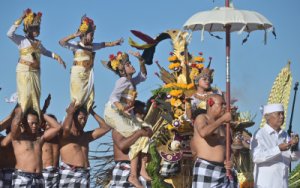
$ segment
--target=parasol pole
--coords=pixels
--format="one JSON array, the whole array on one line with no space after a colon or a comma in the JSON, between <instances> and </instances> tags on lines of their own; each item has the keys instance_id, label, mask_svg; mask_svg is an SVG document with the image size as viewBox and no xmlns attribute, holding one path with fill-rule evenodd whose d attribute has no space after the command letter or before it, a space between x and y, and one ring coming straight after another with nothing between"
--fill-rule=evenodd
<instances>
[{"instance_id":1,"label":"parasol pole","mask_svg":"<svg viewBox=\"0 0 300 188\"><path fill-rule=\"evenodd\" d=\"M293 116L294 112L294 107L296 99L297 92L299 83L300 82L296 82L294 88L294 95L291 114L289 125L288 131L287 131L289 136L291 137L292 129ZM291 163L290 161L289 168L290 173L291 171ZM294 151L296 150L295 147L293 147L292 146L291 151L295 150ZM298 145L299 144L296 144L296 148Z\"/></svg>"},{"instance_id":2,"label":"parasol pole","mask_svg":"<svg viewBox=\"0 0 300 188\"><path fill-rule=\"evenodd\" d=\"M226 111L229 112L230 112L230 30L231 26L229 25L227 25L225 26L226 30ZM230 127L230 123L226 123L226 162L227 164L230 162L231 154L230 150L231 148L231 144ZM232 178L230 170L226 170L226 172L227 176L231 179ZM226 0L225 6L228 7L229 7L229 0Z\"/></svg>"},{"instance_id":3,"label":"parasol pole","mask_svg":"<svg viewBox=\"0 0 300 188\"><path fill-rule=\"evenodd\" d=\"M292 132L292 124L294 111L294 107L296 99L296 96L298 88L299 82L296 82L294 88L294 95L291 114L289 125L288 131L287 131L289 134L289 136Z\"/></svg>"}]
</instances>

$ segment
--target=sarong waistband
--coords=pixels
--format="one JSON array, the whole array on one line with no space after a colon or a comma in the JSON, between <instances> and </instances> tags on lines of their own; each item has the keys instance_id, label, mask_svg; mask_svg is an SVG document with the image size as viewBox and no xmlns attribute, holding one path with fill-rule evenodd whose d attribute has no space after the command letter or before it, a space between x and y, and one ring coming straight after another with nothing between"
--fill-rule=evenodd
<instances>
[{"instance_id":1,"label":"sarong waistband","mask_svg":"<svg viewBox=\"0 0 300 188\"><path fill-rule=\"evenodd\" d=\"M14 172L16 175L24 176L25 177L37 179L38 178L43 178L43 177L42 173L37 173L25 172L21 170L16 169Z\"/></svg>"},{"instance_id":2,"label":"sarong waistband","mask_svg":"<svg viewBox=\"0 0 300 188\"><path fill-rule=\"evenodd\" d=\"M37 62L33 62L35 63L27 61L21 59L20 58L19 63L22 64L29 66L31 68L36 69L40 69L40 64Z\"/></svg>"},{"instance_id":3,"label":"sarong waistband","mask_svg":"<svg viewBox=\"0 0 300 188\"><path fill-rule=\"evenodd\" d=\"M118 160L114 162L117 163L125 163L130 164L130 161L128 160Z\"/></svg>"},{"instance_id":4,"label":"sarong waistband","mask_svg":"<svg viewBox=\"0 0 300 188\"><path fill-rule=\"evenodd\" d=\"M131 165L130 167L130 161L126 160L121 160L119 161L115 161L116 164L115 169L126 170L130 170Z\"/></svg>"},{"instance_id":5,"label":"sarong waistband","mask_svg":"<svg viewBox=\"0 0 300 188\"><path fill-rule=\"evenodd\" d=\"M73 64L75 66L81 66L86 68L87 69L91 69L93 66L93 62L92 62L88 60L89 61L74 61Z\"/></svg>"},{"instance_id":6,"label":"sarong waistband","mask_svg":"<svg viewBox=\"0 0 300 188\"><path fill-rule=\"evenodd\" d=\"M46 172L55 173L59 171L59 168L54 166L50 166L43 168L43 170L41 171Z\"/></svg>"},{"instance_id":7,"label":"sarong waistband","mask_svg":"<svg viewBox=\"0 0 300 188\"><path fill-rule=\"evenodd\" d=\"M91 169L88 167L89 168L73 165L62 162L61 163L60 168L61 170L65 170L80 171L87 171L87 172Z\"/></svg>"},{"instance_id":8,"label":"sarong waistband","mask_svg":"<svg viewBox=\"0 0 300 188\"><path fill-rule=\"evenodd\" d=\"M211 164L217 166L224 167L224 163L217 162L213 161L210 161L199 157L197 157L197 161L198 161Z\"/></svg>"}]
</instances>

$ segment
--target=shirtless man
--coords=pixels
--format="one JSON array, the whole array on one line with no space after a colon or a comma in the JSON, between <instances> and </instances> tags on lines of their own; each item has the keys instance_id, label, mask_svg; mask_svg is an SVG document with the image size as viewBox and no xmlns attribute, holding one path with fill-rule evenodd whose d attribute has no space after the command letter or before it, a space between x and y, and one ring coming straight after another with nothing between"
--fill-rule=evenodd
<instances>
[{"instance_id":1,"label":"shirtless man","mask_svg":"<svg viewBox=\"0 0 300 188\"><path fill-rule=\"evenodd\" d=\"M10 188L12 185L12 174L14 171L16 161L12 145L11 141L12 141L10 130L10 126L8 126L6 130L6 136L0 136L0 144L1 142L0 151L0 187L3 188Z\"/></svg>"},{"instance_id":2,"label":"shirtless man","mask_svg":"<svg viewBox=\"0 0 300 188\"><path fill-rule=\"evenodd\" d=\"M0 122L0 131L2 131L6 128L6 136L4 136L0 134L0 145L1 143L0 150L0 187L3 188L10 188L12 185L12 174L14 171L16 163L16 161L14 153L12 144L11 129L12 120L14 116L14 114L15 108L9 115Z\"/></svg>"},{"instance_id":3,"label":"shirtless man","mask_svg":"<svg viewBox=\"0 0 300 188\"><path fill-rule=\"evenodd\" d=\"M225 104L224 100L221 95L213 94L208 97L207 102L207 114L202 114L197 116L194 125L194 134L191 145L193 149L193 151L197 158L194 165L193 174L193 181L192 188L209 187L227 187L232 186L226 176L226 169L231 169L231 163L224 166L225 162L225 128L224 123L231 121L231 114L228 112L225 113ZM236 185L232 187L236 187Z\"/></svg>"},{"instance_id":4,"label":"shirtless man","mask_svg":"<svg viewBox=\"0 0 300 188\"><path fill-rule=\"evenodd\" d=\"M42 146L45 141L48 141L54 137L60 130L61 126L52 118L47 115L43 114L44 119L50 126L50 128L44 132L44 133L41 137L40 130L40 124L38 116L38 113L33 110L29 110L25 113L23 121L21 123L21 108L17 107L15 111L15 115L12 123L11 136L12 134L12 142L16 159L16 169L13 175L12 187L44 187L44 180L42 174Z\"/></svg>"},{"instance_id":5,"label":"shirtless man","mask_svg":"<svg viewBox=\"0 0 300 188\"><path fill-rule=\"evenodd\" d=\"M43 175L45 183L45 187L48 188L57 188L59 184L59 169L58 171L59 163L59 137L57 133L51 140L50 140L44 143L42 149L43 172ZM45 123L45 131L49 129L50 127L49 123ZM54 115L50 114L47 115L58 121L57 120L57 119Z\"/></svg>"},{"instance_id":6,"label":"shirtless man","mask_svg":"<svg viewBox=\"0 0 300 188\"><path fill-rule=\"evenodd\" d=\"M73 101L66 110L67 114L63 124L63 132L60 138L60 152L61 156L60 179L59 187L89 187L90 179L89 181L90 176L89 169L90 166L88 158L89 147L89 143L99 138L108 132L110 128L100 116L94 112L93 108L90 108L89 112L95 119L99 125L99 127L91 131L86 132L83 130L86 124L88 116L88 112L83 108L78 109L75 105L75 101Z\"/></svg>"},{"instance_id":7,"label":"shirtless man","mask_svg":"<svg viewBox=\"0 0 300 188\"><path fill-rule=\"evenodd\" d=\"M113 171L113 175L112 180L110 184L110 188L115 188L124 187L131 188L136 187L129 183L128 178L130 174L130 167L131 169L129 157L128 155L130 146L134 144L140 137L148 137L150 138L153 134L151 129L149 128L143 128L134 132L131 136L127 137L122 136L119 132L113 129L112 133L114 152L114 158L116 165ZM149 186L144 179L140 177L139 179L144 187L148 187Z\"/></svg>"}]
</instances>

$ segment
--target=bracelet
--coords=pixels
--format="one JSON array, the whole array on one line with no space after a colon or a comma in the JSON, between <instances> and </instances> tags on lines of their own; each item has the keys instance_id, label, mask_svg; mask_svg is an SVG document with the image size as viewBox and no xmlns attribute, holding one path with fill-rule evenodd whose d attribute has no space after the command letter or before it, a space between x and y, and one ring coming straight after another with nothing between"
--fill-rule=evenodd
<instances>
[{"instance_id":1,"label":"bracelet","mask_svg":"<svg viewBox=\"0 0 300 188\"><path fill-rule=\"evenodd\" d=\"M54 53L52 54L54 54L53 57L55 60L58 60L60 56Z\"/></svg>"}]
</instances>

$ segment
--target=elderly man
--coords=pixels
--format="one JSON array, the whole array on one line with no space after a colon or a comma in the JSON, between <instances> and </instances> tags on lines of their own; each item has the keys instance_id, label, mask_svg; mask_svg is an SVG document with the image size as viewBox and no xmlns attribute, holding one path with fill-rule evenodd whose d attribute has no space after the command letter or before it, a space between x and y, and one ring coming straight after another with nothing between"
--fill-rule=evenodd
<instances>
[{"instance_id":1,"label":"elderly man","mask_svg":"<svg viewBox=\"0 0 300 188\"><path fill-rule=\"evenodd\" d=\"M254 179L255 187L264 188L288 188L288 179L289 165L292 159L296 159L300 157L300 152L291 152L290 147L300 142L296 137L290 140L289 136L286 131L282 130L281 127L284 121L284 108L282 104L269 104L269 105L264 106L263 116L264 115L267 123L254 134L251 141L251 151L253 156L254 168Z\"/></svg>"}]
</instances>

